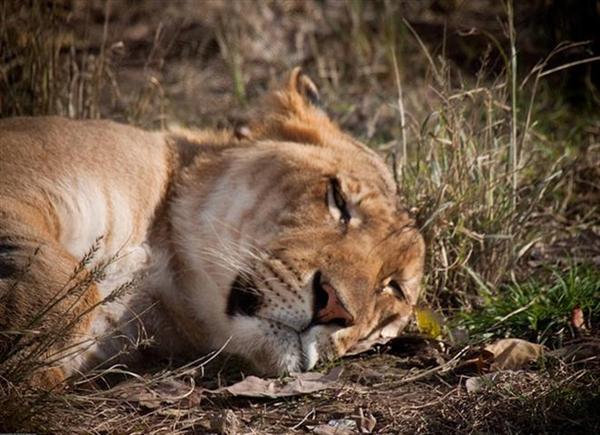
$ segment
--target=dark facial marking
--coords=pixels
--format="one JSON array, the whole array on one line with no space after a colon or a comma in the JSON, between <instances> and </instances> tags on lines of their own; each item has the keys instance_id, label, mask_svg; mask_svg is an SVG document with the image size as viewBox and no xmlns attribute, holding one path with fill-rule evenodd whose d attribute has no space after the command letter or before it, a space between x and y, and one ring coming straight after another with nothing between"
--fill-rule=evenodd
<instances>
[{"instance_id":1,"label":"dark facial marking","mask_svg":"<svg viewBox=\"0 0 600 435\"><path fill-rule=\"evenodd\" d=\"M226 313L230 316L237 314L248 316L251 316L255 314L262 303L263 297L250 278L239 274L231 286L227 304Z\"/></svg>"},{"instance_id":2,"label":"dark facial marking","mask_svg":"<svg viewBox=\"0 0 600 435\"><path fill-rule=\"evenodd\" d=\"M0 242L0 278L7 278L13 276L18 272L18 268L14 258L10 255L17 250L17 246L10 244Z\"/></svg>"}]
</instances>

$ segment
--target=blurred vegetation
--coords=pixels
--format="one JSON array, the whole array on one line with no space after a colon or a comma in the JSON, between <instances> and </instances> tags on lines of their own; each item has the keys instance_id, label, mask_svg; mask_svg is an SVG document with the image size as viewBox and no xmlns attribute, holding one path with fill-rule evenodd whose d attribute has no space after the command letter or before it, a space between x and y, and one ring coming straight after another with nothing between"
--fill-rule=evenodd
<instances>
[{"instance_id":1,"label":"blurred vegetation","mask_svg":"<svg viewBox=\"0 0 600 435\"><path fill-rule=\"evenodd\" d=\"M555 347L560 346L571 338L578 335L577 327L585 331L592 324L597 325L600 320L600 270L589 266L574 266L565 273L555 271L551 280L546 283L533 279L523 284L514 284L506 286L500 294L487 294L482 309L473 313L463 313L460 323L468 328L473 335L483 334L499 337L519 337ZM581 325L574 326L574 312L581 311Z\"/></svg>"}]
</instances>

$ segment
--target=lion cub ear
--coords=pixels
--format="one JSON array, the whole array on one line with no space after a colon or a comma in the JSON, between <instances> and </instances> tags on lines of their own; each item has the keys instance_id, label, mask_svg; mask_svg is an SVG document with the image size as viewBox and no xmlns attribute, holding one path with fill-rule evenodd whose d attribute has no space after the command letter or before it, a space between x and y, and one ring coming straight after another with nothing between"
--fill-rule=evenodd
<instances>
[{"instance_id":1,"label":"lion cub ear","mask_svg":"<svg viewBox=\"0 0 600 435\"><path fill-rule=\"evenodd\" d=\"M306 102L320 108L321 104L320 94L316 85L307 75L303 73L301 67L295 67L290 74L288 84L288 91L290 92L299 94Z\"/></svg>"}]
</instances>

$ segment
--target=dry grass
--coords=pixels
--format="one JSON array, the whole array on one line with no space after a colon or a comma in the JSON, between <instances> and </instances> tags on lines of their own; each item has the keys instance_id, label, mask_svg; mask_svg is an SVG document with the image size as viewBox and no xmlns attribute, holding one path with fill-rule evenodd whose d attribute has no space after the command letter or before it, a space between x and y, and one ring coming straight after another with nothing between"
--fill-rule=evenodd
<instances>
[{"instance_id":1,"label":"dry grass","mask_svg":"<svg viewBox=\"0 0 600 435\"><path fill-rule=\"evenodd\" d=\"M219 125L243 122L257 97L288 68L301 63L319 85L328 111L346 128L386 155L396 174L400 193L414 210L429 242L426 301L451 316L456 310L476 311L486 294L498 294L505 284L535 275L542 284L548 275L546 266L567 267L573 262L597 264L600 226L598 173L600 124L597 107L584 116L570 108L552 87L560 83L555 57L539 52L540 64L521 67L513 52L532 54L519 46L523 10L506 10L500 2L477 2L440 11L432 2L319 2L315 1L263 2L189 1L132 3L70 1L50 2L0 2L0 116L55 114L79 118L107 117L148 127L160 127L168 123ZM345 360L344 388L308 397L275 401L250 400L197 394L148 407L135 392L159 387L173 380L212 387L221 361L205 367L211 375L200 376L203 361L192 367L149 370L142 378L128 376L129 382L104 389L72 384L66 391L41 393L18 384L31 370L24 366L17 377L6 372L16 367L2 359L1 431L109 433L137 433L232 432L281 433L304 431L329 420L369 413L377 419L377 433L475 432L480 433L546 432L600 429L593 411L598 399L598 368L552 364L533 372L504 373L487 391L474 396L465 392L462 378L452 375L436 376L392 388L394 381L424 370L414 359L392 355L377 355ZM558 52L578 52L582 44L563 44ZM234 411L237 423L222 418L228 408Z\"/></svg>"}]
</instances>

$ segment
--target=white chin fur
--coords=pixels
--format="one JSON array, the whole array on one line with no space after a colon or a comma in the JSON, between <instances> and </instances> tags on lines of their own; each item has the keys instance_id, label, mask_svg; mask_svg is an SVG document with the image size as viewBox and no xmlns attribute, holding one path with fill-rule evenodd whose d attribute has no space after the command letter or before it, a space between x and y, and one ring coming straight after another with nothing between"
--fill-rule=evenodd
<instances>
[{"instance_id":1,"label":"white chin fur","mask_svg":"<svg viewBox=\"0 0 600 435\"><path fill-rule=\"evenodd\" d=\"M239 316L233 318L234 325L232 332L231 340L225 350L238 355L250 361L262 374L276 376L286 373L304 370L300 336L294 331L283 327L277 330L277 336L273 335L268 329L269 325L267 321L255 317Z\"/></svg>"},{"instance_id":2,"label":"white chin fur","mask_svg":"<svg viewBox=\"0 0 600 435\"><path fill-rule=\"evenodd\" d=\"M335 352L331 347L333 344L331 341L332 336L340 327L325 325L318 325L312 327L301 336L304 358L304 365L303 370L311 370L321 360L328 359L332 357Z\"/></svg>"},{"instance_id":3,"label":"white chin fur","mask_svg":"<svg viewBox=\"0 0 600 435\"><path fill-rule=\"evenodd\" d=\"M332 347L332 337L340 328L335 326L317 325L301 333L280 324L281 328L277 330L276 337L268 328L270 322L264 319L246 316L235 316L234 319L231 340L225 350L239 355L249 360L264 375L276 376L288 373L312 370L320 360L331 358L335 353Z\"/></svg>"},{"instance_id":4,"label":"white chin fur","mask_svg":"<svg viewBox=\"0 0 600 435\"><path fill-rule=\"evenodd\" d=\"M310 370L315 367L318 361L319 357L318 346L318 342L311 329L307 334L307 335L301 338L304 356L304 361L305 367L302 368L305 370Z\"/></svg>"},{"instance_id":5,"label":"white chin fur","mask_svg":"<svg viewBox=\"0 0 600 435\"><path fill-rule=\"evenodd\" d=\"M266 331L269 325L268 321L254 317L236 316L231 341L225 350L239 355L249 360L263 375L278 376L283 374L310 370L314 368L321 359L328 359L335 353L332 347L331 337L340 327L320 325L311 328L303 333L299 333L291 328L281 327L276 337Z\"/></svg>"}]
</instances>

